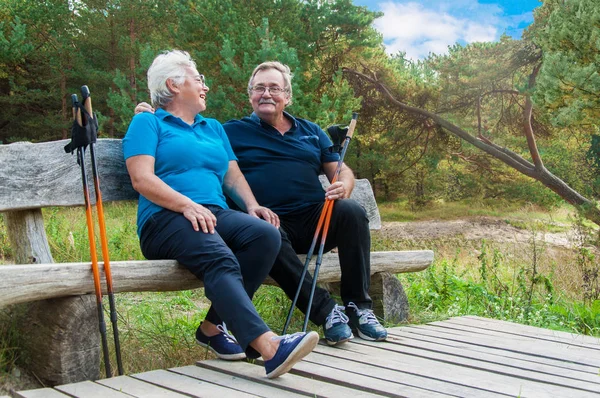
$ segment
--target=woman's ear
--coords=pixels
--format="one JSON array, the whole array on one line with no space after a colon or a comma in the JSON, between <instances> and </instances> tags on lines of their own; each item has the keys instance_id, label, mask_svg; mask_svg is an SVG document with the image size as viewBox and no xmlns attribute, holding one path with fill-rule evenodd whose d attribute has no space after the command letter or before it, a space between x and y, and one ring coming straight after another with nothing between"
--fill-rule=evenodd
<instances>
[{"instance_id":1,"label":"woman's ear","mask_svg":"<svg viewBox=\"0 0 600 398\"><path fill-rule=\"evenodd\" d=\"M167 88L170 89L168 90L174 94L179 93L180 90L179 90L178 86L174 83L173 79L169 78L166 81Z\"/></svg>"}]
</instances>

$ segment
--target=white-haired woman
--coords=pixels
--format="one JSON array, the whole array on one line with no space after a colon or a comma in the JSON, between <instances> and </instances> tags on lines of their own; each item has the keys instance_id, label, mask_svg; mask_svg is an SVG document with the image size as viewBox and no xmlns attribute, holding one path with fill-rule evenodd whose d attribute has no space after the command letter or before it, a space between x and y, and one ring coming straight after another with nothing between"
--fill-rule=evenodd
<instances>
[{"instance_id":1,"label":"white-haired woman","mask_svg":"<svg viewBox=\"0 0 600 398\"><path fill-rule=\"evenodd\" d=\"M156 113L140 113L133 118L123 142L124 156L134 189L140 193L138 209L138 233L143 254L147 259L175 259L205 283L205 293L212 305L196 332L197 341L223 359L233 360L262 355L269 379L283 374L317 345L318 335L314 332L277 337L261 319L251 301L252 296L268 274L280 247L279 220L273 212L257 203L238 165L224 130L217 120L202 117L199 113L206 109L206 96L209 89L188 53L175 50L158 55L148 70L148 86ZM229 209L226 203L226 194L247 214ZM233 332L235 338L228 332L227 327Z\"/></svg>"}]
</instances>

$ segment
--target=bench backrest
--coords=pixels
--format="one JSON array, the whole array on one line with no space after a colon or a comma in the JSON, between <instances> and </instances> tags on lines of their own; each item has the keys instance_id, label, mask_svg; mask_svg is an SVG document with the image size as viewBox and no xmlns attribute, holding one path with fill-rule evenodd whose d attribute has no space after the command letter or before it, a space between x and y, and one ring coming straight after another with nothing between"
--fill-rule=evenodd
<instances>
[{"instance_id":1,"label":"bench backrest","mask_svg":"<svg viewBox=\"0 0 600 398\"><path fill-rule=\"evenodd\" d=\"M0 146L0 212L30 209L37 209L53 206L84 206L80 168L77 164L75 154L66 154L63 148L70 140L39 143L17 143ZM95 146L103 200L105 202L129 200L138 200L138 194L133 189L125 165L122 152L122 141L118 139L99 139ZM381 220L369 180L359 179L351 197L364 206L369 216L371 229L381 229ZM86 151L87 170L92 200L93 202L94 193L91 181L91 168L88 151Z\"/></svg>"}]
</instances>

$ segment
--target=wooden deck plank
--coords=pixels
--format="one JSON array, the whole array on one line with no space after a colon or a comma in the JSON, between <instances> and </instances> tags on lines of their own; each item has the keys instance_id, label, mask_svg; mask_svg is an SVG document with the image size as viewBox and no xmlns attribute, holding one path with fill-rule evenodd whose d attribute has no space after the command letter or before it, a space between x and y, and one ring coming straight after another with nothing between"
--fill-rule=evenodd
<instances>
[{"instance_id":1,"label":"wooden deck plank","mask_svg":"<svg viewBox=\"0 0 600 398\"><path fill-rule=\"evenodd\" d=\"M395 352L392 359L385 355L385 347L365 351L366 346L351 343L347 343L348 348L343 347L337 348L317 346L316 351L324 354L323 363L332 366L344 366L348 363L355 367L360 365L361 373L373 377L398 379L405 373L421 375L431 380L437 380L469 387L481 389L480 395L492 393L505 394L515 396L530 396L543 397L567 396L574 390L560 386L547 384L496 373L484 370L471 368L455 364L421 358ZM592 394L584 391L578 391L579 397L592 396L597 397L596 393ZM310 362L315 358L315 352L305 359ZM362 357L348 350L363 351ZM338 359L347 359L352 357L352 361L338 361ZM370 366L375 362L378 366Z\"/></svg>"},{"instance_id":2,"label":"wooden deck plank","mask_svg":"<svg viewBox=\"0 0 600 398\"><path fill-rule=\"evenodd\" d=\"M69 396L51 388L42 388L36 389L16 392L14 393L16 398L68 398ZM11 398L6 396L1 398Z\"/></svg>"},{"instance_id":3,"label":"wooden deck plank","mask_svg":"<svg viewBox=\"0 0 600 398\"><path fill-rule=\"evenodd\" d=\"M220 386L176 373L164 370L156 370L132 375L132 377L175 391L176 391L196 397L234 398L237 397L255 397L256 395L245 393L245 392Z\"/></svg>"},{"instance_id":4,"label":"wooden deck plank","mask_svg":"<svg viewBox=\"0 0 600 398\"><path fill-rule=\"evenodd\" d=\"M594 347L600 349L600 338L596 337L560 331L527 325L520 324L499 320L474 316L463 316L448 319L448 322L466 324L476 326L482 329L487 329L499 331L505 331L511 333L528 335L540 339L559 339L566 343L576 343Z\"/></svg>"},{"instance_id":5,"label":"wooden deck plank","mask_svg":"<svg viewBox=\"0 0 600 398\"><path fill-rule=\"evenodd\" d=\"M54 387L58 390L73 397L82 398L130 398L130 396L128 395L91 381L85 381L83 382L75 383Z\"/></svg>"},{"instance_id":6,"label":"wooden deck plank","mask_svg":"<svg viewBox=\"0 0 600 398\"><path fill-rule=\"evenodd\" d=\"M577 347L566 350L568 346L563 344L548 342L537 342L516 338L512 339L469 332L426 325L405 326L403 330L410 331L417 334L425 334L440 336L446 339L464 342L521 353L525 353L529 355L556 359L579 364L596 368L600 366L600 358L591 358L587 356Z\"/></svg>"},{"instance_id":7,"label":"wooden deck plank","mask_svg":"<svg viewBox=\"0 0 600 398\"><path fill-rule=\"evenodd\" d=\"M481 397L485 391L491 397L499 397L504 395L469 387L454 383L450 383L423 376L417 373L412 373L403 369L385 369L386 363L379 358L361 356L364 362L348 361L340 349L340 355L321 354L317 351L306 358L302 366L297 366L293 369L293 373L326 381L342 382L347 386L353 388L366 388L373 393L383 396L400 396L421 397L444 396L469 397ZM400 364L393 363L393 367L403 368ZM411 364L405 366L410 369Z\"/></svg>"},{"instance_id":8,"label":"wooden deck plank","mask_svg":"<svg viewBox=\"0 0 600 398\"><path fill-rule=\"evenodd\" d=\"M424 333L417 333L399 328L393 328L388 330L388 339L394 337L403 340L414 340L415 342L434 343L443 346L452 347L466 351L486 353L503 358L508 361L515 359L519 359L552 366L559 368L594 374L596 369L593 367L562 361L564 360L554 358L534 357L530 355L522 353L510 351L506 351L500 348L489 347L473 343L461 341L451 340L439 335Z\"/></svg>"},{"instance_id":9,"label":"wooden deck plank","mask_svg":"<svg viewBox=\"0 0 600 398\"><path fill-rule=\"evenodd\" d=\"M398 353L410 355L435 361L483 371L530 381L570 388L594 393L600 391L600 377L596 376L587 381L570 378L565 377L555 372L550 374L527 367L527 362L521 367L516 367L512 364L506 363L499 363L495 361L486 361L480 358L470 358L459 355L454 355L442 352L431 352L424 349L408 347L389 343L384 347L379 344L362 340L358 340L351 345L347 345L347 349L352 352L359 352L378 359L385 358L396 361Z\"/></svg>"},{"instance_id":10,"label":"wooden deck plank","mask_svg":"<svg viewBox=\"0 0 600 398\"><path fill-rule=\"evenodd\" d=\"M486 328L482 328L476 325L468 324L451 320L434 322L427 325L435 326L462 331L466 331L479 334L504 338L514 340L535 342L537 344L547 344L551 347L560 346L568 346L571 350L579 351L584 355L588 354L600 357L600 345L588 344L571 339L569 340L557 337L541 336L537 336L525 333L518 333L508 330L495 330Z\"/></svg>"},{"instance_id":11,"label":"wooden deck plank","mask_svg":"<svg viewBox=\"0 0 600 398\"><path fill-rule=\"evenodd\" d=\"M423 339L410 338L410 334L407 338L402 338L395 334L390 334L387 341L394 344L398 347L390 350L397 351L434 358L439 354L449 355L460 358L464 358L506 365L520 369L530 370L550 375L554 375L571 379L585 381L595 383L600 383L600 379L598 375L578 370L567 369L556 365L561 363L557 361L554 365L527 360L527 356L509 358L505 356L495 353L491 353L487 351L473 350L468 346L462 345L458 347L444 344L437 341L430 341ZM370 345L375 343L354 339L353 343Z\"/></svg>"},{"instance_id":12,"label":"wooden deck plank","mask_svg":"<svg viewBox=\"0 0 600 398\"><path fill-rule=\"evenodd\" d=\"M173 391L168 390L150 383L127 376L119 376L96 381L99 383L115 390L123 392L133 397L146 398L180 398L189 397L188 395L184 395Z\"/></svg>"},{"instance_id":13,"label":"wooden deck plank","mask_svg":"<svg viewBox=\"0 0 600 398\"><path fill-rule=\"evenodd\" d=\"M313 397L330 397L334 398L348 396L354 398L370 398L381 397L381 394L374 394L364 389L354 389L341 385L336 382L332 383L325 382L318 378L314 378L308 379L297 374L297 370L309 368L313 365L305 363L306 358L293 368L293 372L273 380L265 378L264 369L261 365L256 365L244 362L237 362L225 363L225 361L213 360L199 362L198 366L204 367L257 382L264 383L278 388L282 390L282 395L287 394L289 391ZM388 394L382 396L398 396Z\"/></svg>"},{"instance_id":14,"label":"wooden deck plank","mask_svg":"<svg viewBox=\"0 0 600 398\"><path fill-rule=\"evenodd\" d=\"M193 365L168 369L171 371L211 383L243 391L263 397L270 397L277 398L282 396L282 390L276 387L256 381L252 381L241 377L227 374L207 368ZM305 395L300 394L290 391L285 392L286 397L304 397Z\"/></svg>"}]
</instances>

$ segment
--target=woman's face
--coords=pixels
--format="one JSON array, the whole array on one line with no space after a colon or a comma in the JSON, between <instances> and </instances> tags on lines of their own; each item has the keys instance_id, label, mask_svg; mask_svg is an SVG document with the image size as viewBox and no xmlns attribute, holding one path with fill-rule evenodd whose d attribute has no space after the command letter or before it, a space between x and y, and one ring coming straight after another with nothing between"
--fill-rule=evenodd
<instances>
[{"instance_id":1,"label":"woman's face","mask_svg":"<svg viewBox=\"0 0 600 398\"><path fill-rule=\"evenodd\" d=\"M209 90L209 87L205 85L204 76L199 74L195 68L189 67L185 67L185 79L183 83L177 86L178 92L175 92L175 98L185 106L193 109L195 113L200 113L206 109L206 95Z\"/></svg>"}]
</instances>

